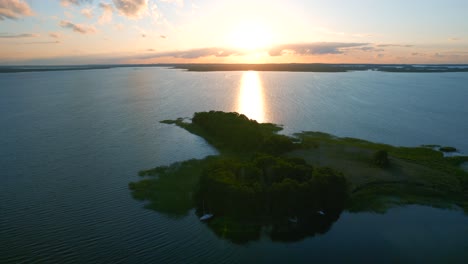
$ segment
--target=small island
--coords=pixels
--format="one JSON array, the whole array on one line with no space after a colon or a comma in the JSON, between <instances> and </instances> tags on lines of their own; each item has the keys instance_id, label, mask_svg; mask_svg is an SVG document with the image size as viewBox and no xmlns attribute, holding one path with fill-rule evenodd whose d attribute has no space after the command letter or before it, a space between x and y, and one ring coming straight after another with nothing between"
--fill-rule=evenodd
<instances>
[{"instance_id":1,"label":"small island","mask_svg":"<svg viewBox=\"0 0 468 264\"><path fill-rule=\"evenodd\" d=\"M215 216L205 223L219 236L237 243L243 243L259 239L265 232L274 241L294 241L327 232L343 211L360 212L367 211L383 213L390 207L417 204L445 208L460 208L468 213L468 173L460 168L468 160L465 156L444 157L443 153L428 146L410 148L398 147L351 138L341 138L319 132L304 132L288 136L279 134L280 126L268 123L259 123L241 114L211 111L195 113L192 119L165 120L161 123L176 125L202 138L219 150L220 154L200 160L190 160L139 172L143 179L129 184L132 194L136 199L149 201L147 207L174 217L186 216L193 207L199 217L209 214Z\"/></svg>"}]
</instances>

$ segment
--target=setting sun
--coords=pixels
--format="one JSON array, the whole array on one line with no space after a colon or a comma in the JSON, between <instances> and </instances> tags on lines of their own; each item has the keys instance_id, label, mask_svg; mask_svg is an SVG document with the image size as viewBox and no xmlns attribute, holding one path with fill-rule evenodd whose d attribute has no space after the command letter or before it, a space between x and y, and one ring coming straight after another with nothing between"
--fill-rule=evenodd
<instances>
[{"instance_id":1,"label":"setting sun","mask_svg":"<svg viewBox=\"0 0 468 264\"><path fill-rule=\"evenodd\" d=\"M244 21L234 28L229 38L229 44L237 48L248 50L254 50L271 46L273 39L271 31L265 26L258 22L252 21Z\"/></svg>"}]
</instances>

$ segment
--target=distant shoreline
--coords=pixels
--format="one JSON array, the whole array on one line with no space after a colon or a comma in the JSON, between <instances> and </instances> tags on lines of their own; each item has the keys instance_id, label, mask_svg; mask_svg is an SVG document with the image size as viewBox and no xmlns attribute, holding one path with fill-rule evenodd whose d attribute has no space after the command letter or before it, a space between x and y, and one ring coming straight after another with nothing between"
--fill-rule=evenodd
<instances>
[{"instance_id":1,"label":"distant shoreline","mask_svg":"<svg viewBox=\"0 0 468 264\"><path fill-rule=\"evenodd\" d=\"M294 63L289 64L124 64L102 65L72 65L50 66L0 66L0 73L40 72L53 71L65 71L88 70L139 67L161 67L198 72L225 71L261 71L284 72L339 72L362 71L377 71L386 72L409 73L431 73L454 72L468 72L468 64L332 64L312 63L308 64Z\"/></svg>"}]
</instances>

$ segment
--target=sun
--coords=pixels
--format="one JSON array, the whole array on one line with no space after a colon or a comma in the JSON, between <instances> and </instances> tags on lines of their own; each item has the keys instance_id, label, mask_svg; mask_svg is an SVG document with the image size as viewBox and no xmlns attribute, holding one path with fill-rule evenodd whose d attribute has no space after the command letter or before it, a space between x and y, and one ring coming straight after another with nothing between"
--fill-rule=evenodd
<instances>
[{"instance_id":1,"label":"sun","mask_svg":"<svg viewBox=\"0 0 468 264\"><path fill-rule=\"evenodd\" d=\"M229 37L229 41L230 45L236 48L247 50L256 50L268 47L272 45L272 34L270 30L265 26L258 22L254 21L243 21L236 26L232 31Z\"/></svg>"}]
</instances>

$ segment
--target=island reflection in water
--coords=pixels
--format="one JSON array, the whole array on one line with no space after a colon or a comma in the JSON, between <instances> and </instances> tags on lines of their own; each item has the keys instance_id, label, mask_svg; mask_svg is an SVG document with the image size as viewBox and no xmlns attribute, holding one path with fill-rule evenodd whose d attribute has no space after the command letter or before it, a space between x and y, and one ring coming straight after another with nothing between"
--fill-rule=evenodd
<instances>
[{"instance_id":1,"label":"island reflection in water","mask_svg":"<svg viewBox=\"0 0 468 264\"><path fill-rule=\"evenodd\" d=\"M228 159L217 156L213 156L200 160L189 160L140 172L140 176L154 176L130 184L132 195L135 199L149 202L144 207L177 219L189 215L194 207L196 215L200 217L206 213L213 213L214 217L205 223L218 237L237 244L242 244L260 240L262 236L267 237L272 241L283 242L294 242L326 233L339 218L344 208L344 197L339 198L328 195L335 191L334 185L327 181L308 181L298 185L291 185L292 181L288 180L273 184L259 192L251 192L252 188L240 184L241 182L230 182L233 178L211 181L207 174L211 171L221 169L216 166L227 164L237 166ZM314 188L321 191L311 192L304 192L307 187ZM233 168L241 174L248 172L245 169ZM229 184L225 184L224 180L228 180ZM236 165L245 166L247 163ZM220 171L222 175L227 171ZM234 178L240 177L232 174Z\"/></svg>"},{"instance_id":2,"label":"island reflection in water","mask_svg":"<svg viewBox=\"0 0 468 264\"><path fill-rule=\"evenodd\" d=\"M243 73L240 87L236 112L246 115L248 118L253 119L260 123L265 122L264 95L263 86L258 72L254 71L247 71Z\"/></svg>"}]
</instances>

